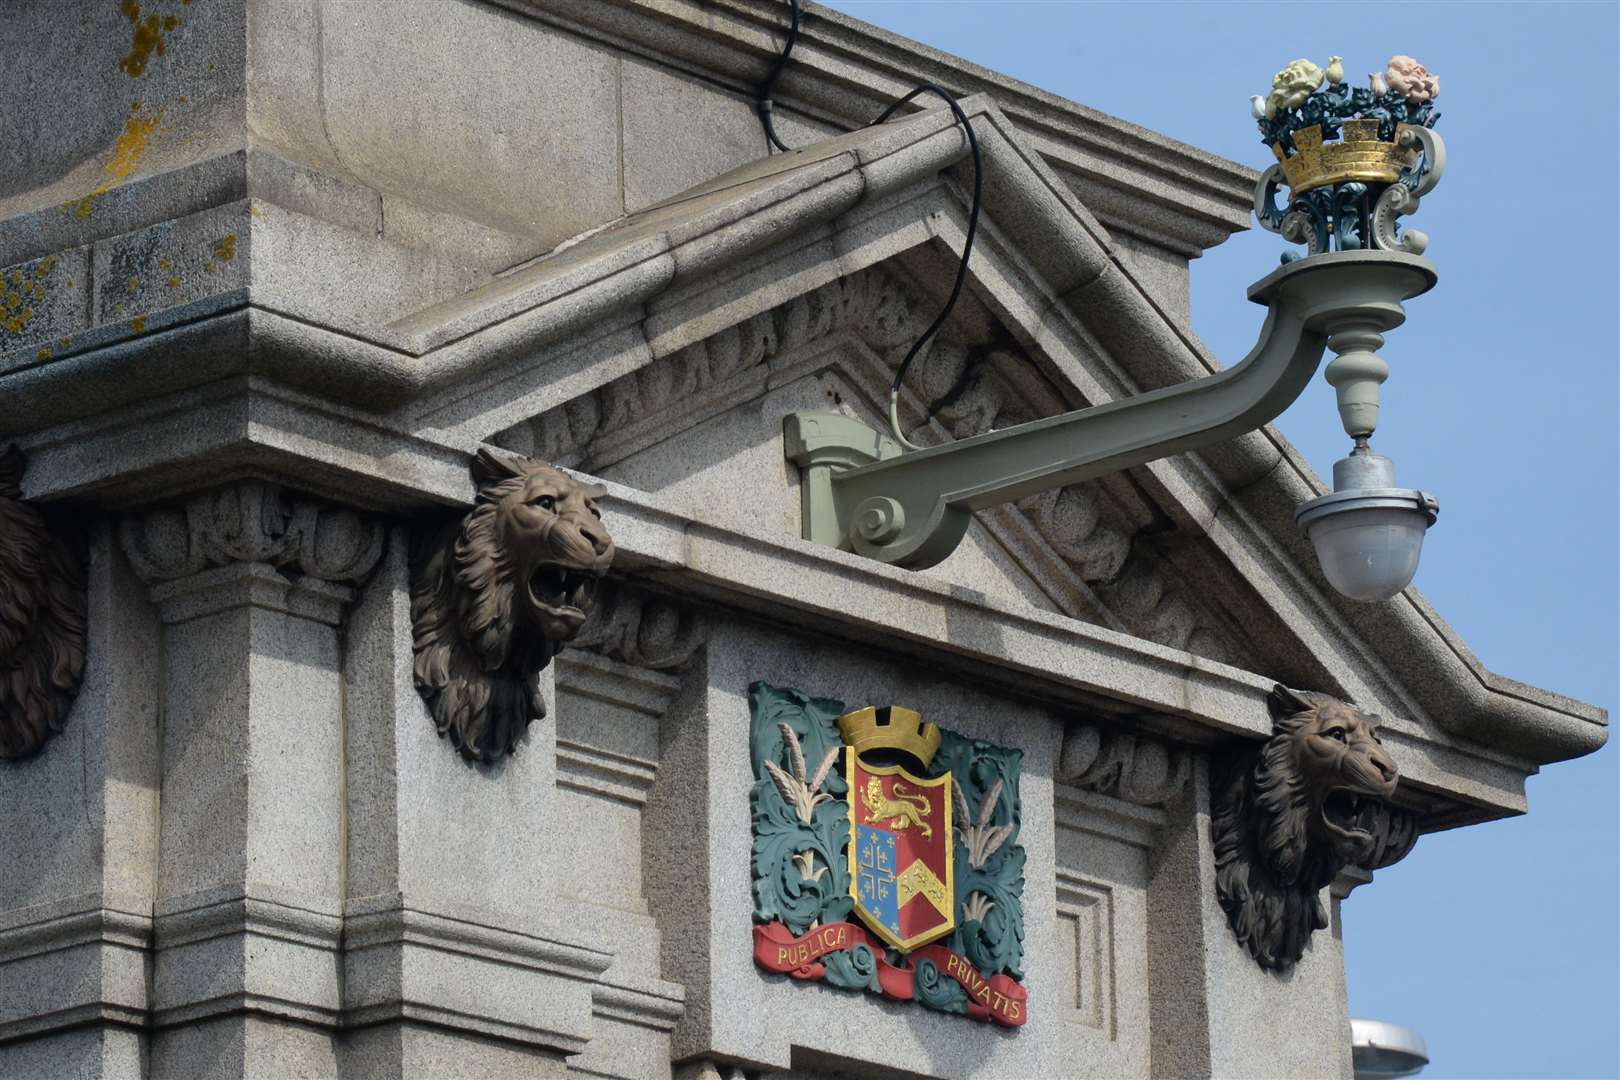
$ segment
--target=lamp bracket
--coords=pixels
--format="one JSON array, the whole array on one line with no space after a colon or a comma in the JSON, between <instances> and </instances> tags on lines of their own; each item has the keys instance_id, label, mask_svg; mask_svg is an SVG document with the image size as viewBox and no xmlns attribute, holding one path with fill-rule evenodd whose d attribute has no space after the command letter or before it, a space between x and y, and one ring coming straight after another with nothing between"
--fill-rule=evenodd
<instances>
[{"instance_id":1,"label":"lamp bracket","mask_svg":"<svg viewBox=\"0 0 1620 1080\"><path fill-rule=\"evenodd\" d=\"M1358 346L1368 344L1363 335L1390 330L1404 322L1402 301L1427 292L1438 278L1433 266L1421 257L1401 252L1367 250L1326 253L1291 261L1249 288L1248 299L1269 308L1257 345L1238 365L1185 383L917 451L904 451L894 440L841 413L821 411L791 413L784 421L784 452L801 470L803 537L914 570L936 565L955 551L975 511L1233 438L1268 424L1299 396L1315 371L1330 338L1349 331Z\"/></svg>"}]
</instances>

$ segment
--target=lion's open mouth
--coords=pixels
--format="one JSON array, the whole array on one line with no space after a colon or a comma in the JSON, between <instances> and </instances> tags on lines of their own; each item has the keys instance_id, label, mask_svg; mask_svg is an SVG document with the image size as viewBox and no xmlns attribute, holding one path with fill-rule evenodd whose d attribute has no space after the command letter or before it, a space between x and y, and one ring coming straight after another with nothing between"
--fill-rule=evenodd
<instances>
[{"instance_id":1,"label":"lion's open mouth","mask_svg":"<svg viewBox=\"0 0 1620 1080\"><path fill-rule=\"evenodd\" d=\"M1322 804L1322 820L1331 831L1343 837L1361 841L1371 839L1377 826L1376 820L1380 801L1376 796L1346 788L1337 788L1330 792Z\"/></svg>"},{"instance_id":2,"label":"lion's open mouth","mask_svg":"<svg viewBox=\"0 0 1620 1080\"><path fill-rule=\"evenodd\" d=\"M529 582L530 598L535 607L552 614L584 618L593 606L598 576L592 572L554 564L539 567Z\"/></svg>"}]
</instances>

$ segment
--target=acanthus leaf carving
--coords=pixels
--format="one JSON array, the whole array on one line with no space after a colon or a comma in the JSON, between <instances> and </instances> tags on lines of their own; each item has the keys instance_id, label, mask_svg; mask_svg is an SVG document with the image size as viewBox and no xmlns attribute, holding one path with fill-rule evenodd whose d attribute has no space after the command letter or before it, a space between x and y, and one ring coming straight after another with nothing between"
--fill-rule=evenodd
<instances>
[{"instance_id":1,"label":"acanthus leaf carving","mask_svg":"<svg viewBox=\"0 0 1620 1080\"><path fill-rule=\"evenodd\" d=\"M27 459L14 444L0 452L0 759L17 760L38 753L50 737L62 730L83 678L87 644L87 577L82 540L75 531L23 500L21 485Z\"/></svg>"},{"instance_id":2,"label":"acanthus leaf carving","mask_svg":"<svg viewBox=\"0 0 1620 1080\"><path fill-rule=\"evenodd\" d=\"M571 642L572 647L595 652L632 665L657 670L671 670L683 666L706 640L708 629L706 617L674 599L645 591L626 582L608 579L599 592L597 613Z\"/></svg>"},{"instance_id":3,"label":"acanthus leaf carving","mask_svg":"<svg viewBox=\"0 0 1620 1080\"><path fill-rule=\"evenodd\" d=\"M1162 805L1178 797L1191 773L1192 758L1188 751L1173 748L1160 739L1134 732L1085 723L1072 723L1065 730L1060 752L1058 778L1083 789L1145 806Z\"/></svg>"},{"instance_id":4,"label":"acanthus leaf carving","mask_svg":"<svg viewBox=\"0 0 1620 1080\"><path fill-rule=\"evenodd\" d=\"M358 583L367 577L381 556L387 530L382 522L356 510L297 495L272 482L247 478L194 495L179 506L157 508L127 519L120 525L123 547L137 573L148 582L174 580L235 562L263 562L289 573L327 581Z\"/></svg>"}]
</instances>

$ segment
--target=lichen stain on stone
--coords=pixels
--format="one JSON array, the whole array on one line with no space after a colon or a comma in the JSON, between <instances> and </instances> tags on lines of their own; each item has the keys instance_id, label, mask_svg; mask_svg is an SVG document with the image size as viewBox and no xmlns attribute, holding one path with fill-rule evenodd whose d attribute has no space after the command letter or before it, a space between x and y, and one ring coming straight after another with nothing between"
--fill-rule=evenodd
<instances>
[{"instance_id":1,"label":"lichen stain on stone","mask_svg":"<svg viewBox=\"0 0 1620 1080\"><path fill-rule=\"evenodd\" d=\"M42 362L51 360L54 356L52 349L48 346L41 346L36 355L37 360Z\"/></svg>"},{"instance_id":2,"label":"lichen stain on stone","mask_svg":"<svg viewBox=\"0 0 1620 1080\"><path fill-rule=\"evenodd\" d=\"M229 233L216 242L212 249L213 259L205 265L205 270L210 273L218 269L217 264L231 261L235 256L237 239L235 233Z\"/></svg>"},{"instance_id":3,"label":"lichen stain on stone","mask_svg":"<svg viewBox=\"0 0 1620 1080\"><path fill-rule=\"evenodd\" d=\"M14 269L0 281L0 327L10 334L20 333L33 318L34 312L29 300L42 300L46 293L43 279L55 265L54 257L48 257L27 276L20 270Z\"/></svg>"},{"instance_id":4,"label":"lichen stain on stone","mask_svg":"<svg viewBox=\"0 0 1620 1080\"><path fill-rule=\"evenodd\" d=\"M139 281L138 276L131 276L128 280L128 291L133 294L139 291Z\"/></svg>"},{"instance_id":5,"label":"lichen stain on stone","mask_svg":"<svg viewBox=\"0 0 1620 1080\"><path fill-rule=\"evenodd\" d=\"M137 333L141 333L145 332L147 325L147 317L143 315L133 318L130 322L130 327L133 332Z\"/></svg>"},{"instance_id":6,"label":"lichen stain on stone","mask_svg":"<svg viewBox=\"0 0 1620 1080\"><path fill-rule=\"evenodd\" d=\"M88 219L92 212L95 200L131 175L149 148L151 135L161 117L161 112L139 117L140 102L132 104L131 114L126 121L125 130L116 141L112 158L103 168L104 179L90 194L65 204L80 220Z\"/></svg>"},{"instance_id":7,"label":"lichen stain on stone","mask_svg":"<svg viewBox=\"0 0 1620 1080\"><path fill-rule=\"evenodd\" d=\"M160 57L166 54L165 35L171 33L181 25L181 20L172 15L166 16L150 15L142 20L140 4L135 0L120 0L120 10L133 27L131 51L119 63L119 67L130 76L136 78L143 76L154 52Z\"/></svg>"}]
</instances>

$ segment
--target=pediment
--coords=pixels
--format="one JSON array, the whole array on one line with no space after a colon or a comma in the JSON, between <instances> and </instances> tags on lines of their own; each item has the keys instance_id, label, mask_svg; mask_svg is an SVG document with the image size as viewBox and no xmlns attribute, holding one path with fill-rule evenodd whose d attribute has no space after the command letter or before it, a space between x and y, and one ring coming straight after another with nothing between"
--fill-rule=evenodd
<instances>
[{"instance_id":1,"label":"pediment","mask_svg":"<svg viewBox=\"0 0 1620 1080\"><path fill-rule=\"evenodd\" d=\"M668 257L669 282L653 301L621 307L576 345L556 346L415 401L400 412L417 433L465 447L490 440L647 491L668 492L691 513L780 537L797 537L795 476L780 454L780 418L796 408L839 407L882 428L881 394L904 349L944 296L965 235L969 175L961 133L941 110L749 165L585 240L554 270L539 262L486 298L471 294L408 324L423 343L447 320L468 336L517 316L526 290L559 294L548 278L655 243ZM1476 660L1456 663L1461 647L1414 592L1376 611L1352 611L1328 589L1291 520L1291 507L1323 486L1280 436L1267 428L1204 452L1177 456L980 514L965 549L929 574L1268 677L1337 694L1384 714L1391 740L1425 744L1488 736L1494 753L1569 754L1603 736L1589 717L1564 711L1551 696L1532 710L1558 719L1536 730ZM986 200L965 303L903 398L902 420L920 441L946 441L1200 377L1221 367L1145 287L1099 223L1050 172L991 103L967 102L986 155ZM1443 687L1425 674L1448 669Z\"/></svg>"}]
</instances>

